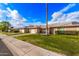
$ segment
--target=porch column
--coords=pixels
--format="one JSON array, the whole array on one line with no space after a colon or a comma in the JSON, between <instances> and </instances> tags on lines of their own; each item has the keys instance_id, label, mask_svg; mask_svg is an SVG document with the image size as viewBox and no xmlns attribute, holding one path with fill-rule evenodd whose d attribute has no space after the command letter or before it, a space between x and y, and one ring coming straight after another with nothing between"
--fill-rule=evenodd
<instances>
[{"instance_id":1,"label":"porch column","mask_svg":"<svg viewBox=\"0 0 79 59\"><path fill-rule=\"evenodd\" d=\"M56 29L53 29L53 33L55 36L56 32Z\"/></svg>"}]
</instances>

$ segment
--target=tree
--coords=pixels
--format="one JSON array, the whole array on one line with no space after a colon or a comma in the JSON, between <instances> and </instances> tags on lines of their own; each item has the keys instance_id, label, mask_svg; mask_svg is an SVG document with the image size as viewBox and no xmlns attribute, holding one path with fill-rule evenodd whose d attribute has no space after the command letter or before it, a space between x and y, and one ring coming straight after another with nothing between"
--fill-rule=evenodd
<instances>
[{"instance_id":1,"label":"tree","mask_svg":"<svg viewBox=\"0 0 79 59\"><path fill-rule=\"evenodd\" d=\"M3 31L8 31L8 30L10 27L11 26L9 22L5 21L1 21L3 22L0 22L0 30Z\"/></svg>"}]
</instances>

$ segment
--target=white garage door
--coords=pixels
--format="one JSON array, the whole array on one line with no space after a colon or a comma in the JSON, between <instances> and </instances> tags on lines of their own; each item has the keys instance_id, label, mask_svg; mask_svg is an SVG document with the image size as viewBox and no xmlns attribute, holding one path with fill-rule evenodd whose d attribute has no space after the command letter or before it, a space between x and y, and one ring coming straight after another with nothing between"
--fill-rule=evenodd
<instances>
[{"instance_id":1,"label":"white garage door","mask_svg":"<svg viewBox=\"0 0 79 59\"><path fill-rule=\"evenodd\" d=\"M31 29L31 33L34 34L37 32L33 29Z\"/></svg>"}]
</instances>

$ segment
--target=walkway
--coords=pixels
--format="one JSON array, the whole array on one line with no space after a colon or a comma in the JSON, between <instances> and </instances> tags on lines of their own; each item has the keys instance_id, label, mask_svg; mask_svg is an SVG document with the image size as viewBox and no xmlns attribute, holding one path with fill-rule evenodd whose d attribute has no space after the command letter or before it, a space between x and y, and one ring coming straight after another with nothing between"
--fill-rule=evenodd
<instances>
[{"instance_id":1,"label":"walkway","mask_svg":"<svg viewBox=\"0 0 79 59\"><path fill-rule=\"evenodd\" d=\"M15 37L25 35L30 35L30 33L24 33L22 34L12 35L10 36Z\"/></svg>"},{"instance_id":2,"label":"walkway","mask_svg":"<svg viewBox=\"0 0 79 59\"><path fill-rule=\"evenodd\" d=\"M20 56L64 56L60 54L59 53L53 52L50 51L39 47L26 42L19 40L16 39L11 37L12 36L0 35L0 37L1 37L3 42L6 44L9 49L13 54L13 55L17 56L15 55Z\"/></svg>"}]
</instances>

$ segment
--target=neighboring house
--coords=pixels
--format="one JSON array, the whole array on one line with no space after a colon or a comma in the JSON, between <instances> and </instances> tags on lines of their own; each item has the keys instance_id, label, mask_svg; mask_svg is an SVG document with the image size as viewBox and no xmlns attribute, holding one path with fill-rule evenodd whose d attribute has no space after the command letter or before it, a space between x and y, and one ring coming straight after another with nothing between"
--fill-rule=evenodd
<instances>
[{"instance_id":1,"label":"neighboring house","mask_svg":"<svg viewBox=\"0 0 79 59\"><path fill-rule=\"evenodd\" d=\"M35 34L40 32L40 28L38 26L34 25L30 25L24 28L20 28L19 31L22 33L26 33Z\"/></svg>"},{"instance_id":2,"label":"neighboring house","mask_svg":"<svg viewBox=\"0 0 79 59\"><path fill-rule=\"evenodd\" d=\"M49 24L48 26L48 30L49 34L79 34L79 22L66 22L68 23L64 22L66 23L54 24ZM30 25L30 26L23 28L20 29L20 32L24 33L27 32L33 34L41 33L44 34L46 33L46 26L42 25L40 26L34 25Z\"/></svg>"},{"instance_id":3,"label":"neighboring house","mask_svg":"<svg viewBox=\"0 0 79 59\"><path fill-rule=\"evenodd\" d=\"M20 27L19 32L24 33L29 33L29 29L25 27L26 28L21 28Z\"/></svg>"},{"instance_id":4,"label":"neighboring house","mask_svg":"<svg viewBox=\"0 0 79 59\"><path fill-rule=\"evenodd\" d=\"M60 34L58 33L63 34L79 34L79 23L77 22L70 22L68 23L63 23L56 25L52 24L54 25L50 25L50 34L58 34L56 33Z\"/></svg>"},{"instance_id":5,"label":"neighboring house","mask_svg":"<svg viewBox=\"0 0 79 59\"><path fill-rule=\"evenodd\" d=\"M35 26L31 25L27 27L29 29L29 33L34 34L39 33L40 32L40 28L38 26L34 25Z\"/></svg>"}]
</instances>

